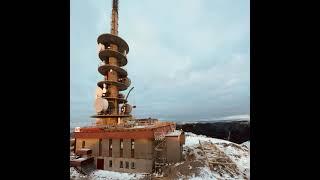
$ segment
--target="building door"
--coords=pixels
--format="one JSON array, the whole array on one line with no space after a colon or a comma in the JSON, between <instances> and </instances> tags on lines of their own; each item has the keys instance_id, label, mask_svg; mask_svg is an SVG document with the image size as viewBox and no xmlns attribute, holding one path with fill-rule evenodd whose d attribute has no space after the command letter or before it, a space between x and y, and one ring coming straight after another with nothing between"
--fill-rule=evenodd
<instances>
[{"instance_id":1,"label":"building door","mask_svg":"<svg viewBox=\"0 0 320 180\"><path fill-rule=\"evenodd\" d=\"M97 159L97 169L105 170L104 169L104 159Z\"/></svg>"}]
</instances>

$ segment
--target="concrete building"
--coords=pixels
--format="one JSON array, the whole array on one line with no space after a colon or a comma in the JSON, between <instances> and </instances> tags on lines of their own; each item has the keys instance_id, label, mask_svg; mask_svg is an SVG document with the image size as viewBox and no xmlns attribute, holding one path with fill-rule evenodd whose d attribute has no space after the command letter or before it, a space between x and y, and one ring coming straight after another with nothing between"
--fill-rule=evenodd
<instances>
[{"instance_id":1,"label":"concrete building","mask_svg":"<svg viewBox=\"0 0 320 180\"><path fill-rule=\"evenodd\" d=\"M182 148L185 141L184 132L176 130L176 125L172 122L162 122L152 118L142 119L135 119L131 114L132 109L136 107L128 104L127 98L133 88L131 88L126 97L120 92L125 90L130 86L131 82L126 71L123 67L128 63L127 56L129 52L129 46L123 39L118 36L118 0L112 0L111 33L102 34L98 37L97 41L99 49L99 56L101 63L98 68L99 73L103 76L103 80L97 83L97 90L95 102L95 106L96 114L91 117L97 119L94 126L76 128L74 134L74 148L69 148L82 159L70 158L70 164L75 167L81 166L82 162L88 162L82 164L87 164L92 161L97 169L125 172L137 172L150 173L156 170L160 170L167 163L178 162L182 160Z\"/></svg>"}]
</instances>

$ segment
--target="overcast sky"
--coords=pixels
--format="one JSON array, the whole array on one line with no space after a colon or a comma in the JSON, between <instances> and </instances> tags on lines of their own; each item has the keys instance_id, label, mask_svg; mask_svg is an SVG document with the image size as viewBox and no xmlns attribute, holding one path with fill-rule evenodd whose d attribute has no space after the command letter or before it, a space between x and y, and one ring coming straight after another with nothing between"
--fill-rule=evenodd
<instances>
[{"instance_id":1,"label":"overcast sky","mask_svg":"<svg viewBox=\"0 0 320 180\"><path fill-rule=\"evenodd\" d=\"M184 121L200 120L239 115L245 116L250 114L250 34L250 9L249 0L141 0L137 1L129 0L119 0L119 34L129 45L128 63L125 67L134 87L129 97L129 103L138 106L133 111L134 116L140 118L151 117L166 120ZM97 82L104 78L97 70L99 61L97 50L97 38L101 33L110 33L111 0L71 0L70 29L70 103L71 125L81 122L93 122L89 116L94 114L93 102ZM126 94L130 88L123 93Z\"/></svg>"}]
</instances>

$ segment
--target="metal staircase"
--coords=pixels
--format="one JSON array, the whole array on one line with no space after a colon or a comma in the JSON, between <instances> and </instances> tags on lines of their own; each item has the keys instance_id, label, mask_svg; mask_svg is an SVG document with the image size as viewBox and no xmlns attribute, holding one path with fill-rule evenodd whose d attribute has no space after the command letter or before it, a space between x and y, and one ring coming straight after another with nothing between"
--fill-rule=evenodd
<instances>
[{"instance_id":1,"label":"metal staircase","mask_svg":"<svg viewBox=\"0 0 320 180\"><path fill-rule=\"evenodd\" d=\"M166 153L166 141L164 137L163 139L157 140L158 142L155 148L154 147L155 153L155 172L160 173L162 173L163 169L162 168L167 164Z\"/></svg>"}]
</instances>

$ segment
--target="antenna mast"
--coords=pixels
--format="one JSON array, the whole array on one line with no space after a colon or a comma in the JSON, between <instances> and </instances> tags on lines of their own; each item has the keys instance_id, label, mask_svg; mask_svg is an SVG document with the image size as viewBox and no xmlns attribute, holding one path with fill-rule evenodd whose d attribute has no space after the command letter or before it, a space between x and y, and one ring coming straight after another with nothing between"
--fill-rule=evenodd
<instances>
[{"instance_id":1,"label":"antenna mast","mask_svg":"<svg viewBox=\"0 0 320 180\"><path fill-rule=\"evenodd\" d=\"M129 91L125 99L126 101L131 91L134 87L132 87Z\"/></svg>"},{"instance_id":2,"label":"antenna mast","mask_svg":"<svg viewBox=\"0 0 320 180\"><path fill-rule=\"evenodd\" d=\"M112 9L111 24L111 34L116 35L118 35L118 8L119 0L113 0L112 3Z\"/></svg>"}]
</instances>

